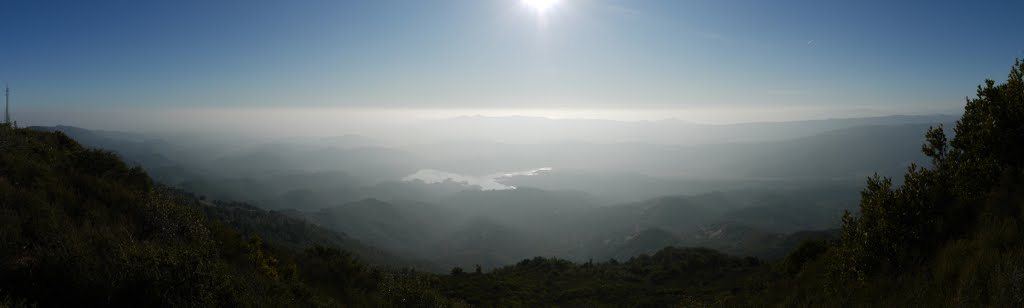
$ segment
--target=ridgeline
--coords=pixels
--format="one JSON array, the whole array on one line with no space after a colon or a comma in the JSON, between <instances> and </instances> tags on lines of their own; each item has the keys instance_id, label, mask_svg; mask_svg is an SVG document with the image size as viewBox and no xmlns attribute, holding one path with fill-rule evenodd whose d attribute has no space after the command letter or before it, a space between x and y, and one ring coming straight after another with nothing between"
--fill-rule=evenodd
<instances>
[{"instance_id":1,"label":"ridgeline","mask_svg":"<svg viewBox=\"0 0 1024 308\"><path fill-rule=\"evenodd\" d=\"M1024 66L1018 61L1002 85L988 79L967 102L963 115L951 132L941 125L928 131L922 151L932 162L927 166L910 165L900 187L887 178L870 177L861 195L859 212L844 214L838 240L805 242L778 261L766 263L754 258L736 258L703 248L670 248L628 260L578 264L558 259L534 258L490 271L455 268L446 276L399 268L416 265L289 216L235 203L206 201L154 183L140 167L131 167L111 152L84 148L60 132L42 132L0 126L0 307L41 306L400 306L407 307L502 306L982 306L1018 307L1024 305Z\"/></svg>"}]
</instances>

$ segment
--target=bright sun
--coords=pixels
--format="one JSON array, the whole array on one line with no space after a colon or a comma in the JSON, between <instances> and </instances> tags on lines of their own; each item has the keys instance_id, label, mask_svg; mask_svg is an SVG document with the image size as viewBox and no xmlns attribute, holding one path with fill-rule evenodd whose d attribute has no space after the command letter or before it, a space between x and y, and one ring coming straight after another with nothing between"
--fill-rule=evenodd
<instances>
[{"instance_id":1,"label":"bright sun","mask_svg":"<svg viewBox=\"0 0 1024 308\"><path fill-rule=\"evenodd\" d=\"M560 0L522 0L523 4L533 9L539 13L544 13L549 10L560 2Z\"/></svg>"}]
</instances>

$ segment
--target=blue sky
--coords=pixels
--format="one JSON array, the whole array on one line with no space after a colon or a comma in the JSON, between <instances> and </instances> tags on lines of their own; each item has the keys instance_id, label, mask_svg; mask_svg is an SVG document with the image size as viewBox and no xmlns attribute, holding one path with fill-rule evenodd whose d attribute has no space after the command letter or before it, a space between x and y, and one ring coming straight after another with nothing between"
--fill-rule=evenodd
<instances>
[{"instance_id":1,"label":"blue sky","mask_svg":"<svg viewBox=\"0 0 1024 308\"><path fill-rule=\"evenodd\" d=\"M861 106L956 106L986 78L1003 81L1014 58L1024 56L1024 34L1019 23L1024 1L883 1L563 0L543 15L527 8L519 0L215 1L100 1L4 0L0 5L0 26L4 39L0 47L0 78L11 83L20 103L35 106L225 107L542 108L771 108L777 106L811 106L845 108Z\"/></svg>"}]
</instances>

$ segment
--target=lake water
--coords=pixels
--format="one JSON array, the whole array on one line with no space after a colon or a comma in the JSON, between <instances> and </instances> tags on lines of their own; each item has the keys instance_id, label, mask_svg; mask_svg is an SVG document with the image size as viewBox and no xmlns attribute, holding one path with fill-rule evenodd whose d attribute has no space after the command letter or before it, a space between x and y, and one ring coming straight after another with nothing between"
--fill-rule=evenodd
<instances>
[{"instance_id":1,"label":"lake water","mask_svg":"<svg viewBox=\"0 0 1024 308\"><path fill-rule=\"evenodd\" d=\"M411 175L404 177L401 181L410 181L419 180L428 183L440 183L449 180L471 186L478 186L482 190L505 190L516 189L515 186L504 184L503 181L511 177L526 176L533 176L545 172L553 170L553 168L547 167L527 170L507 172L484 175L466 175L432 169L422 169Z\"/></svg>"}]
</instances>

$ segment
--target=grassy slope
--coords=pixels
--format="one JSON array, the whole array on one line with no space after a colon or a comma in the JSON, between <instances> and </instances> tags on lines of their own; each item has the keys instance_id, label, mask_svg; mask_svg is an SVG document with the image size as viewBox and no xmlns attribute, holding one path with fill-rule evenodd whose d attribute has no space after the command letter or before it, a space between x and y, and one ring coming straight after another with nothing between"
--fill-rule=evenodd
<instances>
[{"instance_id":1,"label":"grassy slope","mask_svg":"<svg viewBox=\"0 0 1024 308\"><path fill-rule=\"evenodd\" d=\"M314 228L281 217L261 216L247 224L267 232L267 226L277 227L272 234L285 235L279 242L288 238L305 245L278 245L266 243L253 232L241 232L221 215L208 216L184 195L157 187L141 168L128 166L113 153L87 149L61 133L50 133L0 126L0 301L3 305L38 304L44 306L296 306L456 304L438 296L428 288L417 284L421 279L421 274L401 274L368 266L332 245L332 241L309 237Z\"/></svg>"}]
</instances>

